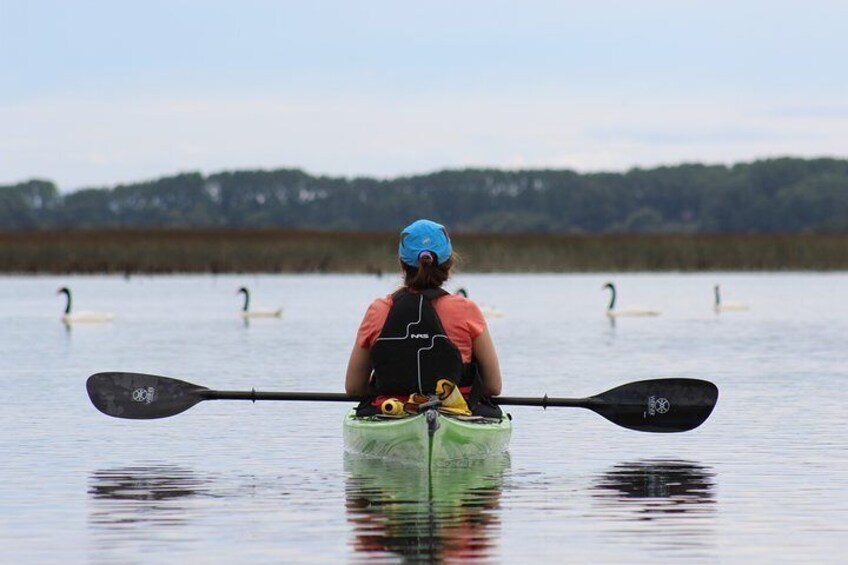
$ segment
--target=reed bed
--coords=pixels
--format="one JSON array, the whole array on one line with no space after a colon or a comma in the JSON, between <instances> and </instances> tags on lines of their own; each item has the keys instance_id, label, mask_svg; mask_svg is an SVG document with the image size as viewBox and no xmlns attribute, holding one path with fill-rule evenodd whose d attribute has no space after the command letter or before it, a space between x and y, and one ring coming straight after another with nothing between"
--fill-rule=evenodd
<instances>
[{"instance_id":1,"label":"reed bed","mask_svg":"<svg viewBox=\"0 0 848 565\"><path fill-rule=\"evenodd\" d=\"M0 273L130 273L319 272L362 273L393 272L396 268L396 233L270 230L123 230L12 232L0 233ZM462 255L461 270L468 272L589 272L593 271L848 270L848 235L808 234L765 235L578 235L453 233L454 246Z\"/></svg>"}]
</instances>

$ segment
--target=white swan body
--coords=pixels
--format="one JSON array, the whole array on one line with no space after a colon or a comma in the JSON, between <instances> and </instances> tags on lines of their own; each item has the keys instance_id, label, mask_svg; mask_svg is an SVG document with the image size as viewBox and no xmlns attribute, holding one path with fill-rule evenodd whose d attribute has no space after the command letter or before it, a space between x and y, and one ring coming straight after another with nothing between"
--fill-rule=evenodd
<instances>
[{"instance_id":1,"label":"white swan body","mask_svg":"<svg viewBox=\"0 0 848 565\"><path fill-rule=\"evenodd\" d=\"M499 318L505 316L505 314L503 311L493 307L487 306L481 306L480 309L484 317L495 318Z\"/></svg>"},{"instance_id":2,"label":"white swan body","mask_svg":"<svg viewBox=\"0 0 848 565\"><path fill-rule=\"evenodd\" d=\"M97 312L89 311L71 312L72 301L70 289L66 287L61 287L56 294L66 294L66 307L62 319L65 324L82 323L102 323L111 322L114 318L112 314L107 312Z\"/></svg>"},{"instance_id":3,"label":"white swan body","mask_svg":"<svg viewBox=\"0 0 848 565\"><path fill-rule=\"evenodd\" d=\"M608 310L606 314L610 317L653 317L658 316L662 313L658 310L651 309L638 306L633 306L620 309Z\"/></svg>"},{"instance_id":4,"label":"white swan body","mask_svg":"<svg viewBox=\"0 0 848 565\"><path fill-rule=\"evenodd\" d=\"M606 313L609 318L628 317L653 317L661 315L661 311L655 309L638 306L632 306L615 309L616 293L616 289L612 283L607 283L601 288L609 288L611 292L611 298Z\"/></svg>"},{"instance_id":5,"label":"white swan body","mask_svg":"<svg viewBox=\"0 0 848 565\"><path fill-rule=\"evenodd\" d=\"M484 317L495 318L499 318L504 316L505 314L503 311L491 306L479 306L480 310ZM462 296L468 299L468 291L464 288L459 288L454 294Z\"/></svg>"},{"instance_id":6,"label":"white swan body","mask_svg":"<svg viewBox=\"0 0 848 565\"><path fill-rule=\"evenodd\" d=\"M714 285L714 311L717 313L728 311L746 311L751 309L747 304L740 302L722 302L720 295L720 285Z\"/></svg>"},{"instance_id":7,"label":"white swan body","mask_svg":"<svg viewBox=\"0 0 848 565\"><path fill-rule=\"evenodd\" d=\"M101 323L110 322L115 318L111 313L97 312L81 311L70 314L64 314L62 317L62 321L66 323Z\"/></svg>"},{"instance_id":8,"label":"white swan body","mask_svg":"<svg viewBox=\"0 0 848 565\"><path fill-rule=\"evenodd\" d=\"M282 308L275 310L253 310L243 311L239 314L244 318L278 318L282 316Z\"/></svg>"},{"instance_id":9,"label":"white swan body","mask_svg":"<svg viewBox=\"0 0 848 565\"><path fill-rule=\"evenodd\" d=\"M243 318L279 318L282 316L283 308L273 309L249 309L250 294L247 288L241 287L236 293L244 293L244 304L239 316Z\"/></svg>"}]
</instances>

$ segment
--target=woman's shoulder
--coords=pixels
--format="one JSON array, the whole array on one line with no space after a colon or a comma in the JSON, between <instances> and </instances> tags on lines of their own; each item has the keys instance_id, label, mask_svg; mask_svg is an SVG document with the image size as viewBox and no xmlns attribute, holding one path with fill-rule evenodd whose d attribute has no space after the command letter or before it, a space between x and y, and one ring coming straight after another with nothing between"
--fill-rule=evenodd
<instances>
[{"instance_id":1,"label":"woman's shoulder","mask_svg":"<svg viewBox=\"0 0 848 565\"><path fill-rule=\"evenodd\" d=\"M393 295L392 294L381 297L378 297L373 300L369 306L369 309L380 310L386 310L390 309L393 303Z\"/></svg>"},{"instance_id":2,"label":"woman's shoulder","mask_svg":"<svg viewBox=\"0 0 848 565\"><path fill-rule=\"evenodd\" d=\"M480 307L472 300L459 294L447 294L438 299L442 306L454 310L471 313L475 313L480 312Z\"/></svg>"},{"instance_id":3,"label":"woman's shoulder","mask_svg":"<svg viewBox=\"0 0 848 565\"><path fill-rule=\"evenodd\" d=\"M461 295L455 294L446 294L438 298L446 304L459 305L464 306L473 301Z\"/></svg>"}]
</instances>

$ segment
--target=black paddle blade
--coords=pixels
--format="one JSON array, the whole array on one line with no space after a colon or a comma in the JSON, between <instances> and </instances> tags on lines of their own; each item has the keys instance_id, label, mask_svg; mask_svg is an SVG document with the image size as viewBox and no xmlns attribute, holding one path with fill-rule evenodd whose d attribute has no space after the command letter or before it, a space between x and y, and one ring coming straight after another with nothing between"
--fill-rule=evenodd
<instances>
[{"instance_id":1,"label":"black paddle blade","mask_svg":"<svg viewBox=\"0 0 848 565\"><path fill-rule=\"evenodd\" d=\"M169 417L185 411L206 398L207 388L171 378L137 373L115 372L105 372L95 374L89 377L86 385L89 397L96 408L107 415L119 418L134 419L152 419Z\"/></svg>"},{"instance_id":2,"label":"black paddle blade","mask_svg":"<svg viewBox=\"0 0 848 565\"><path fill-rule=\"evenodd\" d=\"M709 417L718 399L718 389L714 384L704 380L683 378L670 378L639 381L620 386L590 398L590 404L586 407L598 413L617 425L637 431L666 433L687 431L698 427Z\"/></svg>"}]
</instances>

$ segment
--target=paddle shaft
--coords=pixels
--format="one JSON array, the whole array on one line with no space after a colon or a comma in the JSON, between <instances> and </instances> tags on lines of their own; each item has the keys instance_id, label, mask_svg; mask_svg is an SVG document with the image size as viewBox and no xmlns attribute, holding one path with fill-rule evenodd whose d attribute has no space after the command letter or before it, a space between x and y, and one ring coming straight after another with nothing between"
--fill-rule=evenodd
<instances>
[{"instance_id":1,"label":"paddle shaft","mask_svg":"<svg viewBox=\"0 0 848 565\"><path fill-rule=\"evenodd\" d=\"M251 390L250 391L205 390L200 393L204 400L242 400L257 401L261 400L278 401L318 401L341 402L359 402L363 398L342 393L291 392L268 392Z\"/></svg>"},{"instance_id":2,"label":"paddle shaft","mask_svg":"<svg viewBox=\"0 0 848 565\"><path fill-rule=\"evenodd\" d=\"M590 408L602 405L604 401L598 398L593 397L587 398L551 398L546 395L543 397L497 397L490 399L496 404L500 406L505 406L509 405L516 406L539 406L543 408L552 407L571 407Z\"/></svg>"},{"instance_id":3,"label":"paddle shaft","mask_svg":"<svg viewBox=\"0 0 848 565\"><path fill-rule=\"evenodd\" d=\"M340 393L290 392L242 391L210 390L204 390L201 394L205 400L245 400L254 401L316 401L339 402L360 402L366 398ZM586 408L602 404L601 399L591 398L576 399L564 398L552 398L545 397L495 397L491 399L494 404L501 405L553 407L582 407Z\"/></svg>"}]
</instances>

